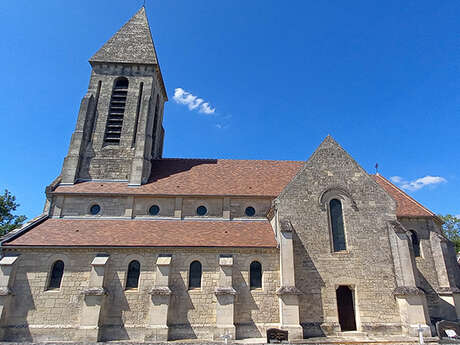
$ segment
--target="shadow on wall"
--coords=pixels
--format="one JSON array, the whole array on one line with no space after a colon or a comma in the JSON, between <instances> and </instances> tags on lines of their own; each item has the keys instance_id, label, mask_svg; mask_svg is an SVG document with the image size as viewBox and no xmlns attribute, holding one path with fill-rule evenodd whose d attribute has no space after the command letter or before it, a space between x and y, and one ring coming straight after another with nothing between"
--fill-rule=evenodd
<instances>
[{"instance_id":1,"label":"shadow on wall","mask_svg":"<svg viewBox=\"0 0 460 345\"><path fill-rule=\"evenodd\" d=\"M295 278L297 287L302 293L299 297L299 306L300 322L303 329L303 334L304 338L315 337L321 337L326 335L320 325L324 322L324 312L322 303L321 290L325 284L320 275L306 249L302 242L298 236L296 231L293 232L294 256Z\"/></svg>"},{"instance_id":2,"label":"shadow on wall","mask_svg":"<svg viewBox=\"0 0 460 345\"><path fill-rule=\"evenodd\" d=\"M197 336L193 328L188 319L188 311L195 309L195 308L188 292L188 287L179 271L174 270L171 274L170 282L172 293L170 302L170 306L168 309L168 319L169 333L168 340L197 339Z\"/></svg>"},{"instance_id":3,"label":"shadow on wall","mask_svg":"<svg viewBox=\"0 0 460 345\"><path fill-rule=\"evenodd\" d=\"M30 285L26 275L27 270L22 265L22 269L17 271L14 283L12 288L16 295L12 297L11 302L5 316L8 322L4 335L0 333L3 337L2 341L31 342L34 340L30 332L28 320L28 315L30 311L36 309ZM26 268L30 269L29 273L39 273L31 267Z\"/></svg>"},{"instance_id":4,"label":"shadow on wall","mask_svg":"<svg viewBox=\"0 0 460 345\"><path fill-rule=\"evenodd\" d=\"M116 271L110 269L109 273L109 277L112 277L107 285L108 295L102 308L101 313L102 317L100 323L101 328L99 332L99 341L129 340L130 338L123 321L123 311L130 311L130 308L124 292L124 285L122 281L121 282Z\"/></svg>"},{"instance_id":5,"label":"shadow on wall","mask_svg":"<svg viewBox=\"0 0 460 345\"><path fill-rule=\"evenodd\" d=\"M88 143L88 145L86 149L85 157L81 163L78 169L77 175L79 179L86 179L90 180L93 178L90 174L90 169L89 169L91 162L92 158L95 156L95 152L92 146L92 143Z\"/></svg>"},{"instance_id":6,"label":"shadow on wall","mask_svg":"<svg viewBox=\"0 0 460 345\"><path fill-rule=\"evenodd\" d=\"M416 271L419 288L425 293L427 301L429 317L434 328L435 322L442 320L457 321L457 318L455 306L452 305L443 300L435 290L429 283L418 269Z\"/></svg>"},{"instance_id":7,"label":"shadow on wall","mask_svg":"<svg viewBox=\"0 0 460 345\"><path fill-rule=\"evenodd\" d=\"M250 289L240 270L234 270L233 276L234 286L237 292L235 304L235 314L234 321L236 328L236 339L255 338L259 338L263 336L253 320L252 315L252 310L260 310L252 294Z\"/></svg>"},{"instance_id":8,"label":"shadow on wall","mask_svg":"<svg viewBox=\"0 0 460 345\"><path fill-rule=\"evenodd\" d=\"M194 167L205 164L216 164L218 163L217 159L163 159L161 160L153 160L152 163L151 174L148 183L153 182L170 176L176 174L186 171L190 170Z\"/></svg>"},{"instance_id":9,"label":"shadow on wall","mask_svg":"<svg viewBox=\"0 0 460 345\"><path fill-rule=\"evenodd\" d=\"M455 282L455 286L460 289L460 266L457 261L457 255L454 243L449 241L448 244L448 250L447 267L449 272L451 272L452 276L452 281Z\"/></svg>"}]
</instances>

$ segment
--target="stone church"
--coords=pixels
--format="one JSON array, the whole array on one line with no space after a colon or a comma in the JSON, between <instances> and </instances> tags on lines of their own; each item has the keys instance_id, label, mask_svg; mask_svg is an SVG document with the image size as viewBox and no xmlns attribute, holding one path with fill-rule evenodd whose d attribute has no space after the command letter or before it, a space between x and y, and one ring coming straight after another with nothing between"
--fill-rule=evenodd
<instances>
[{"instance_id":1,"label":"stone church","mask_svg":"<svg viewBox=\"0 0 460 345\"><path fill-rule=\"evenodd\" d=\"M222 339L223 334L236 339L264 337L268 328L287 329L290 339L324 336L369 335L416 335L420 326L426 336L432 334L434 322L442 319L457 320L460 314L460 278L452 244L442 235L440 218L379 175L370 175L329 135L307 161L283 161L163 158L163 109L168 98L145 11L142 7L89 61L92 69L88 90L81 102L76 125L60 175L46 190L46 204L41 215L3 238L0 278L0 339L7 341L42 341L46 340L95 341L125 340L144 341L187 339Z\"/></svg>"}]
</instances>

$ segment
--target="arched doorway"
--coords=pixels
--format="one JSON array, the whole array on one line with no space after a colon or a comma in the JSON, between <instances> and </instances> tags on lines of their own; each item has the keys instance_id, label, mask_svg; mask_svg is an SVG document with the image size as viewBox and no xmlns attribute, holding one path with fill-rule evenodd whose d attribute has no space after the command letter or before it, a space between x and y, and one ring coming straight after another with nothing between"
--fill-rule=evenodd
<instances>
[{"instance_id":1,"label":"arched doorway","mask_svg":"<svg viewBox=\"0 0 460 345\"><path fill-rule=\"evenodd\" d=\"M357 331L356 324L355 311L353 297L353 291L347 286L339 286L336 292L338 313L339 319L339 323L341 327L341 331Z\"/></svg>"}]
</instances>

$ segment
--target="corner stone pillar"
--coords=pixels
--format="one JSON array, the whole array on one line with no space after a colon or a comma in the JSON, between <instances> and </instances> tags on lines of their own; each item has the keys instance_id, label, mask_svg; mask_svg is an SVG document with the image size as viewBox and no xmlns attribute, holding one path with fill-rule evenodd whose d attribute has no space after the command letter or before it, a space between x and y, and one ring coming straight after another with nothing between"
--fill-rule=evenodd
<instances>
[{"instance_id":1,"label":"corner stone pillar","mask_svg":"<svg viewBox=\"0 0 460 345\"><path fill-rule=\"evenodd\" d=\"M220 269L218 286L215 290L215 294L217 298L216 311L216 329L214 335L214 340L222 340L224 335L232 338L230 339L235 339L236 333L236 329L234 325L234 305L236 292L232 285L233 271L233 255L220 255L219 262Z\"/></svg>"},{"instance_id":2,"label":"corner stone pillar","mask_svg":"<svg viewBox=\"0 0 460 345\"><path fill-rule=\"evenodd\" d=\"M167 319L170 302L171 291L169 287L169 281L172 256L171 254L160 254L157 259L156 263L155 280L154 286L152 288L149 292L152 302L149 310L147 332L146 330L145 341L168 341L168 330Z\"/></svg>"},{"instance_id":3,"label":"corner stone pillar","mask_svg":"<svg viewBox=\"0 0 460 345\"><path fill-rule=\"evenodd\" d=\"M74 184L77 179L82 157L83 150L85 149L85 140L87 140L92 133L88 133L88 123L94 116L95 100L93 94L88 92L83 98L81 102L79 113L75 130L72 136L68 153L64 160L62 171L62 184Z\"/></svg>"},{"instance_id":4,"label":"corner stone pillar","mask_svg":"<svg viewBox=\"0 0 460 345\"><path fill-rule=\"evenodd\" d=\"M5 336L4 331L7 324L7 315L10 304L14 294L11 288L14 282L14 274L15 264L18 260L19 255L7 255L0 260L0 328L0 340L3 340Z\"/></svg>"},{"instance_id":5,"label":"corner stone pillar","mask_svg":"<svg viewBox=\"0 0 460 345\"><path fill-rule=\"evenodd\" d=\"M153 121L149 121L149 113L151 110L151 96L145 96L142 102L142 106L140 112L139 125L136 136L135 154L132 162L131 171L129 179L129 186L138 186L146 182L150 174L151 164L151 153L152 139L151 132L153 125Z\"/></svg>"},{"instance_id":6,"label":"corner stone pillar","mask_svg":"<svg viewBox=\"0 0 460 345\"><path fill-rule=\"evenodd\" d=\"M300 325L299 312L299 298L300 292L295 286L294 255L293 242L292 238L293 230L292 225L289 220L284 219L280 221L280 274L281 286L276 292L279 297L280 315L280 329L288 331L289 340L303 339L303 330Z\"/></svg>"},{"instance_id":7,"label":"corner stone pillar","mask_svg":"<svg viewBox=\"0 0 460 345\"><path fill-rule=\"evenodd\" d=\"M80 320L81 340L89 342L97 342L98 340L100 315L101 307L107 294L105 289L103 286L105 274L107 270L107 263L109 259L109 255L105 254L97 254L91 263L91 268L89 286L82 293L84 296Z\"/></svg>"},{"instance_id":8,"label":"corner stone pillar","mask_svg":"<svg viewBox=\"0 0 460 345\"><path fill-rule=\"evenodd\" d=\"M438 233L431 232L430 237L431 247L437 275L439 287L437 291L440 298L455 308L456 315L454 317L458 320L460 320L460 291L456 286L452 275L450 275L446 263L448 260L448 240Z\"/></svg>"},{"instance_id":9,"label":"corner stone pillar","mask_svg":"<svg viewBox=\"0 0 460 345\"><path fill-rule=\"evenodd\" d=\"M397 286L394 291L394 295L399 308L402 326L404 334L411 336L418 336L418 331L419 325L422 327L424 336L431 336L430 323L425 293L416 287L415 272L415 259L411 254L410 235L399 222L393 221L389 223L389 233L391 249L393 256L396 279Z\"/></svg>"}]
</instances>

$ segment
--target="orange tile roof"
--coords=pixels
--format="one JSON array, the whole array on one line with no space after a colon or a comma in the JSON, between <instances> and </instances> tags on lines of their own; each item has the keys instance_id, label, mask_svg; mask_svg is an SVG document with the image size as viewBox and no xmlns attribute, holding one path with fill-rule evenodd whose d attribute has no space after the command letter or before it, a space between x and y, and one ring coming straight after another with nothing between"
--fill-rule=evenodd
<instances>
[{"instance_id":1,"label":"orange tile roof","mask_svg":"<svg viewBox=\"0 0 460 345\"><path fill-rule=\"evenodd\" d=\"M50 246L61 247L65 246L80 247L245 247L276 248L277 244L272 228L268 220L239 221L157 220L113 220L91 219L48 219L15 238L6 241L3 245L7 247L12 246Z\"/></svg>"},{"instance_id":2,"label":"orange tile roof","mask_svg":"<svg viewBox=\"0 0 460 345\"><path fill-rule=\"evenodd\" d=\"M415 200L388 180L379 174L372 176L381 187L395 200L397 204L397 208L396 213L398 217L437 217L434 213L429 210Z\"/></svg>"},{"instance_id":3,"label":"orange tile roof","mask_svg":"<svg viewBox=\"0 0 460 345\"><path fill-rule=\"evenodd\" d=\"M249 160L205 159L162 159L153 161L151 177L148 183L137 187L131 187L125 182L83 182L70 186L58 186L53 193L102 194L153 195L227 195L250 196L267 196L276 197L306 162L291 161Z\"/></svg>"}]
</instances>

